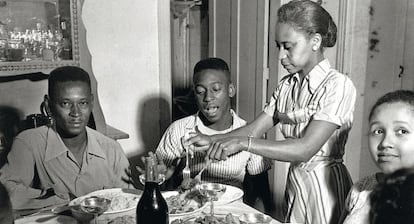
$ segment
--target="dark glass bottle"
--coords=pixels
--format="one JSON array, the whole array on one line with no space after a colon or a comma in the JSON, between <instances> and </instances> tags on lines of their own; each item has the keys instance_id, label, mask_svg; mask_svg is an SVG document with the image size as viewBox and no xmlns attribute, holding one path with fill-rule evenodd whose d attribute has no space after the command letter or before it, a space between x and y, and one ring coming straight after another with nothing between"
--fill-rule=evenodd
<instances>
[{"instance_id":1,"label":"dark glass bottle","mask_svg":"<svg viewBox=\"0 0 414 224\"><path fill-rule=\"evenodd\" d=\"M146 182L145 183L144 191L138 203L136 211L136 224L169 224L168 208L167 204L160 191L158 183L158 174L157 165L152 157L146 157L145 160Z\"/></svg>"}]
</instances>

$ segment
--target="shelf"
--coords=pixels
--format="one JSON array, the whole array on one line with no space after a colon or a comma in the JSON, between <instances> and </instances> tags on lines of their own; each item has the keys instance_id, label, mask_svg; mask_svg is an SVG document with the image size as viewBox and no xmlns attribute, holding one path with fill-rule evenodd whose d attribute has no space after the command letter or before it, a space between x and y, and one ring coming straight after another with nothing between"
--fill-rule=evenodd
<instances>
[{"instance_id":1,"label":"shelf","mask_svg":"<svg viewBox=\"0 0 414 224\"><path fill-rule=\"evenodd\" d=\"M115 140L122 139L127 139L129 138L129 134L113 127L107 124L106 127L106 136L107 136Z\"/></svg>"}]
</instances>

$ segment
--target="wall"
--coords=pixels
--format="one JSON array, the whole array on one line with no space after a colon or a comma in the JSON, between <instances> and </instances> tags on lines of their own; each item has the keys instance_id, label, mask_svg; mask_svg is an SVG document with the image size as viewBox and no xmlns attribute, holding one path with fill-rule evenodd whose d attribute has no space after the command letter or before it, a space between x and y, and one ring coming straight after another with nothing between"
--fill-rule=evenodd
<instances>
[{"instance_id":1,"label":"wall","mask_svg":"<svg viewBox=\"0 0 414 224\"><path fill-rule=\"evenodd\" d=\"M106 123L128 133L130 137L119 141L128 155L133 156L155 148L160 138L160 120L164 119L160 113L168 114L169 94L161 96L160 84L162 80L159 69L160 62L159 57L158 16L158 1L130 0L115 1L111 0L85 0L83 7L82 17L87 33L87 44L92 56L92 69L98 83L98 92ZM166 107L160 110L160 105Z\"/></svg>"},{"instance_id":2,"label":"wall","mask_svg":"<svg viewBox=\"0 0 414 224\"><path fill-rule=\"evenodd\" d=\"M47 80L36 81L32 81L25 79L10 82L6 82L0 83L0 105L9 106L18 109L22 117L29 114L40 113L40 104L43 100L43 96L47 93Z\"/></svg>"},{"instance_id":3,"label":"wall","mask_svg":"<svg viewBox=\"0 0 414 224\"><path fill-rule=\"evenodd\" d=\"M413 26L414 5L413 1L402 0L393 2L385 0L375 0L370 6L369 48L367 64L365 92L364 98L366 102L364 106L364 124L363 135L367 136L369 132L368 121L368 115L373 104L379 97L388 92L399 89L413 89L413 78L414 80L413 65L414 48L413 43L414 37ZM362 141L362 149L360 153L361 158L366 158L366 160L361 159L360 164L360 169L361 177L379 171L376 165L371 158L368 146L368 141Z\"/></svg>"}]
</instances>

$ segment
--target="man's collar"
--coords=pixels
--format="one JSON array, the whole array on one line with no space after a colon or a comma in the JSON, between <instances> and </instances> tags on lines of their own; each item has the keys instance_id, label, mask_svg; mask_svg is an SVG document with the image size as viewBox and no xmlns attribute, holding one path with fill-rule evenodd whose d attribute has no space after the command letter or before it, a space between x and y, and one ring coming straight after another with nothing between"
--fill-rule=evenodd
<instances>
[{"instance_id":1,"label":"man's collar","mask_svg":"<svg viewBox=\"0 0 414 224\"><path fill-rule=\"evenodd\" d=\"M46 161L52 160L53 159L63 154L68 152L68 150L65 146L63 142L56 131L52 128L47 128L47 132L45 142L46 140L45 160Z\"/></svg>"},{"instance_id":2,"label":"man's collar","mask_svg":"<svg viewBox=\"0 0 414 224\"><path fill-rule=\"evenodd\" d=\"M213 130L203 124L202 120L199 117L199 113L202 113L199 111L193 116L196 116L194 122L195 126L193 127L198 126L199 130L203 133L202 129L203 130L208 130L206 129ZM232 117L232 124L230 128L235 125L236 119L237 117L238 119L238 115L234 112L234 110L230 108L230 112ZM187 126L192 126L193 123L188 123Z\"/></svg>"},{"instance_id":3,"label":"man's collar","mask_svg":"<svg viewBox=\"0 0 414 224\"><path fill-rule=\"evenodd\" d=\"M100 157L104 159L106 159L106 155L105 154L101 149L101 147L96 138L91 137L94 136L94 133L92 133L92 129L91 129L87 127L86 128L88 139L87 152L88 154L92 154L96 156Z\"/></svg>"},{"instance_id":4,"label":"man's collar","mask_svg":"<svg viewBox=\"0 0 414 224\"><path fill-rule=\"evenodd\" d=\"M46 138L46 144L45 161L48 161L53 159L69 151L58 134L58 133L53 130L52 128L48 128ZM92 154L99 157L106 159L106 155L104 153L100 148L100 146L97 141L96 138L92 138L93 133L91 133L91 130L87 127L86 126L87 138L87 144L86 151L88 154Z\"/></svg>"}]
</instances>

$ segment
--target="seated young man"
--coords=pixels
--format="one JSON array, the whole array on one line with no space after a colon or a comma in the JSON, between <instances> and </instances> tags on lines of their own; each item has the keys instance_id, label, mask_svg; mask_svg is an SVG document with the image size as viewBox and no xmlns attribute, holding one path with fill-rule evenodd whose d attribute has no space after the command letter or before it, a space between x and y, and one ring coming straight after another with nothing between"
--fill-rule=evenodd
<instances>
[{"instance_id":1,"label":"seated young man","mask_svg":"<svg viewBox=\"0 0 414 224\"><path fill-rule=\"evenodd\" d=\"M181 138L188 132L199 131L204 134L210 135L224 133L234 130L246 124L231 108L231 98L235 95L236 91L235 86L231 83L230 72L227 63L221 59L217 58L209 58L200 61L195 65L193 77L194 93L199 111L197 113L173 122L165 132L155 152L158 159L161 159L167 167L174 166L174 161L182 157L185 153L184 147L181 143ZM242 188L245 177L247 172L250 178L255 179L255 192L260 193L269 192L269 188L267 176L267 171L270 167L270 161L260 156L247 152L241 152L229 157L226 161L212 162L203 173L201 177L202 181L219 182L235 186ZM205 163L205 155L199 152L195 152L194 157L189 159L189 167L191 171L192 177L202 169Z\"/></svg>"},{"instance_id":2,"label":"seated young man","mask_svg":"<svg viewBox=\"0 0 414 224\"><path fill-rule=\"evenodd\" d=\"M129 162L119 143L88 127L87 124L92 110L93 96L91 92L91 83L88 73L81 68L69 66L54 69L50 74L48 82L48 93L45 97L45 105L52 118L50 125L27 130L19 134L15 139L8 157L8 161L0 171L0 180L9 191L12 204L14 209L30 209L39 208L66 203L72 198L81 196L96 190L119 187L126 188L130 186L121 178L127 178L126 171L129 167Z\"/></svg>"}]
</instances>

